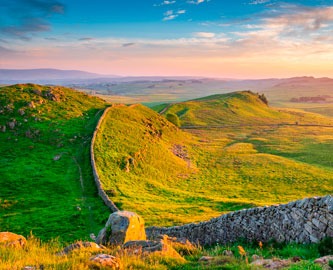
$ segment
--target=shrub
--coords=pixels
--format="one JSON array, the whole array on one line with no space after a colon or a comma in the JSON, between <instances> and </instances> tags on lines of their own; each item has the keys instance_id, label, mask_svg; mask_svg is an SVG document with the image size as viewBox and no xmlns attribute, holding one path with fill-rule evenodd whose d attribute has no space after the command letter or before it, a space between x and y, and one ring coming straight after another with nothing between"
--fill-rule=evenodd
<instances>
[{"instance_id":1,"label":"shrub","mask_svg":"<svg viewBox=\"0 0 333 270\"><path fill-rule=\"evenodd\" d=\"M329 255L333 254L333 238L329 237L327 237L320 241L320 243L318 245L318 251L321 256Z\"/></svg>"},{"instance_id":2,"label":"shrub","mask_svg":"<svg viewBox=\"0 0 333 270\"><path fill-rule=\"evenodd\" d=\"M166 116L167 120L175 125L175 126L180 127L180 121L177 115L172 113L168 113Z\"/></svg>"},{"instance_id":3,"label":"shrub","mask_svg":"<svg viewBox=\"0 0 333 270\"><path fill-rule=\"evenodd\" d=\"M258 94L259 99L267 105L268 105L268 101L267 97L263 94Z\"/></svg>"}]
</instances>

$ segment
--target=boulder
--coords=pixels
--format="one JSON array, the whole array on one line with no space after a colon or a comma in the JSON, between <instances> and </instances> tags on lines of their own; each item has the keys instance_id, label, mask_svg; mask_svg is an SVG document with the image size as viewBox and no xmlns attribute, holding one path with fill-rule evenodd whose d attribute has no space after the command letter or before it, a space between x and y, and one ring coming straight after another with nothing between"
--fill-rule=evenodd
<instances>
[{"instance_id":1,"label":"boulder","mask_svg":"<svg viewBox=\"0 0 333 270\"><path fill-rule=\"evenodd\" d=\"M24 236L16 234L9 232L0 232L0 244L2 244L8 247L15 247L20 248L24 247L26 243L26 239Z\"/></svg>"},{"instance_id":2,"label":"boulder","mask_svg":"<svg viewBox=\"0 0 333 270\"><path fill-rule=\"evenodd\" d=\"M10 129L14 129L16 125L16 120L15 119L7 123Z\"/></svg>"},{"instance_id":3,"label":"boulder","mask_svg":"<svg viewBox=\"0 0 333 270\"><path fill-rule=\"evenodd\" d=\"M35 106L34 101L32 101L28 103L28 107L32 108L36 108L36 104Z\"/></svg>"},{"instance_id":4,"label":"boulder","mask_svg":"<svg viewBox=\"0 0 333 270\"><path fill-rule=\"evenodd\" d=\"M214 257L208 256L203 256L197 261L201 262L205 262L214 260Z\"/></svg>"},{"instance_id":5,"label":"boulder","mask_svg":"<svg viewBox=\"0 0 333 270\"><path fill-rule=\"evenodd\" d=\"M233 257L234 255L232 251L230 250L224 250L222 254L224 256Z\"/></svg>"},{"instance_id":6,"label":"boulder","mask_svg":"<svg viewBox=\"0 0 333 270\"><path fill-rule=\"evenodd\" d=\"M105 226L99 233L96 240L96 244L111 245L121 245L129 241L138 240L146 240L146 236L144 224L144 220L140 216L135 213L126 211L118 211L111 214Z\"/></svg>"},{"instance_id":7,"label":"boulder","mask_svg":"<svg viewBox=\"0 0 333 270\"><path fill-rule=\"evenodd\" d=\"M120 260L114 256L106 254L99 254L90 258L90 268L95 269L109 269L118 270L123 269L122 265Z\"/></svg>"},{"instance_id":8,"label":"boulder","mask_svg":"<svg viewBox=\"0 0 333 270\"><path fill-rule=\"evenodd\" d=\"M322 257L315 260L314 263L318 264L325 265L329 263L329 261L333 261L333 255L329 255Z\"/></svg>"},{"instance_id":9,"label":"boulder","mask_svg":"<svg viewBox=\"0 0 333 270\"><path fill-rule=\"evenodd\" d=\"M99 245L93 242L85 242L79 241L66 247L57 255L66 255L73 251L77 250L88 249L92 251L100 250L101 248Z\"/></svg>"},{"instance_id":10,"label":"boulder","mask_svg":"<svg viewBox=\"0 0 333 270\"><path fill-rule=\"evenodd\" d=\"M173 248L172 243L168 240L168 236L166 234L162 239L158 240L151 240L129 241L124 244L123 247L127 252L127 254L142 254L146 255L147 254L156 253L162 256L165 256L179 259L183 260L183 259L179 253Z\"/></svg>"},{"instance_id":11,"label":"boulder","mask_svg":"<svg viewBox=\"0 0 333 270\"><path fill-rule=\"evenodd\" d=\"M273 259L259 259L254 261L249 265L256 267L262 267L268 269L280 269L288 267L292 264L295 263L291 260Z\"/></svg>"}]
</instances>

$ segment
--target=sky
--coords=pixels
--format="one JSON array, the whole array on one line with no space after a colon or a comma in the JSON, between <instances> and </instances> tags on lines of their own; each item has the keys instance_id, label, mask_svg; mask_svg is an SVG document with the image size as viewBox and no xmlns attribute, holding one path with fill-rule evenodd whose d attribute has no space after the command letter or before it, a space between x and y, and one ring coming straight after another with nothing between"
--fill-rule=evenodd
<instances>
[{"instance_id":1,"label":"sky","mask_svg":"<svg viewBox=\"0 0 333 270\"><path fill-rule=\"evenodd\" d=\"M271 0L94 0L0 0L0 69L11 69L54 68L61 69L80 70L103 74L130 76L199 76L225 78L277 78L299 76L333 77L333 0L303 0L299 1L287 0L283 1Z\"/></svg>"}]
</instances>

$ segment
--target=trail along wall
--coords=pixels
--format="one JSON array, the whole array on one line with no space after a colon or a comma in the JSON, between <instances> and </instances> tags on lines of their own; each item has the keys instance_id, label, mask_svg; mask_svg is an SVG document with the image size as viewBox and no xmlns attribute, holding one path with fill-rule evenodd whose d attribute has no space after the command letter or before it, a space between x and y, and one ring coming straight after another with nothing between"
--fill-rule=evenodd
<instances>
[{"instance_id":1,"label":"trail along wall","mask_svg":"<svg viewBox=\"0 0 333 270\"><path fill-rule=\"evenodd\" d=\"M107 107L104 111L101 117L100 118L98 123L95 129L91 143L90 152L90 156L93 174L95 183L97 187L99 196L103 199L104 203L110 208L111 212L115 212L119 210L115 204L111 201L103 189L102 186L99 175L98 174L95 161L94 148L96 137L100 127L106 116L111 107Z\"/></svg>"}]
</instances>

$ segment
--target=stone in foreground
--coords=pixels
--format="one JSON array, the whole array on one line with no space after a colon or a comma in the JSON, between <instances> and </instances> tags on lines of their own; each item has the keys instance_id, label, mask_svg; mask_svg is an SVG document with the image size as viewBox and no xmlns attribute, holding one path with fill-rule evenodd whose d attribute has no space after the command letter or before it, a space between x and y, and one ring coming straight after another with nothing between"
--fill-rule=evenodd
<instances>
[{"instance_id":1,"label":"stone in foreground","mask_svg":"<svg viewBox=\"0 0 333 270\"><path fill-rule=\"evenodd\" d=\"M280 269L288 267L294 263L292 260L273 259L260 259L251 263L250 265L256 267L262 267L268 269Z\"/></svg>"},{"instance_id":2,"label":"stone in foreground","mask_svg":"<svg viewBox=\"0 0 333 270\"><path fill-rule=\"evenodd\" d=\"M122 265L119 259L114 256L106 254L99 254L90 258L90 268L95 269L108 269L119 270L123 269Z\"/></svg>"},{"instance_id":3,"label":"stone in foreground","mask_svg":"<svg viewBox=\"0 0 333 270\"><path fill-rule=\"evenodd\" d=\"M105 226L99 233L96 240L96 244L111 245L121 245L129 241L146 240L146 236L144 224L144 220L140 216L135 213L127 211L118 211L111 214Z\"/></svg>"},{"instance_id":4,"label":"stone in foreground","mask_svg":"<svg viewBox=\"0 0 333 270\"><path fill-rule=\"evenodd\" d=\"M66 255L73 251L77 250L88 249L92 251L96 251L101 249L101 247L97 244L93 242L85 242L79 241L66 247L57 255Z\"/></svg>"},{"instance_id":5,"label":"stone in foreground","mask_svg":"<svg viewBox=\"0 0 333 270\"><path fill-rule=\"evenodd\" d=\"M152 240L144 241L146 240L134 241L129 241L124 244L123 247L127 252L127 254L132 254L136 255L141 254L149 254L153 253L158 254L161 256L170 257L179 259L183 260L182 256L173 248L172 244L167 235L164 235L161 239L157 240Z\"/></svg>"},{"instance_id":6,"label":"stone in foreground","mask_svg":"<svg viewBox=\"0 0 333 270\"><path fill-rule=\"evenodd\" d=\"M26 239L24 236L15 234L10 232L0 232L0 244L3 244L8 247L13 247L20 248L24 247L26 243Z\"/></svg>"},{"instance_id":7,"label":"stone in foreground","mask_svg":"<svg viewBox=\"0 0 333 270\"><path fill-rule=\"evenodd\" d=\"M314 263L324 265L328 265L329 263L329 261L333 261L333 255L329 255L322 257L315 260Z\"/></svg>"}]
</instances>

